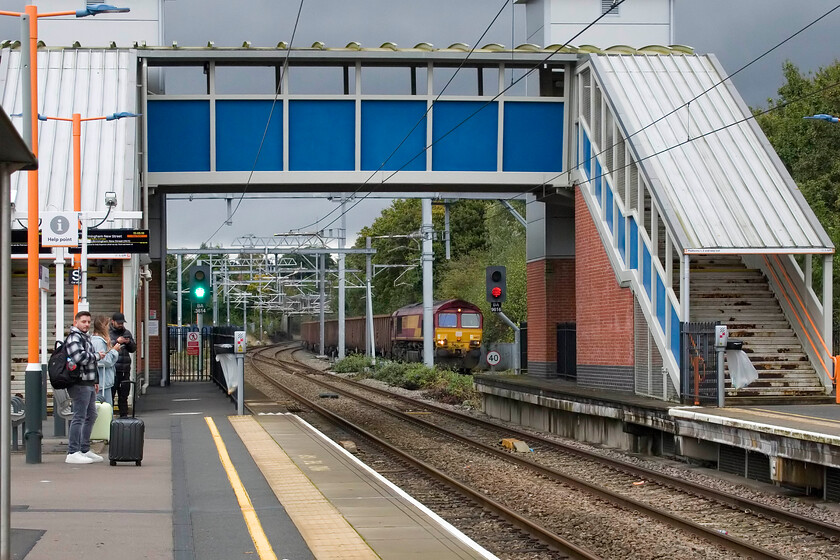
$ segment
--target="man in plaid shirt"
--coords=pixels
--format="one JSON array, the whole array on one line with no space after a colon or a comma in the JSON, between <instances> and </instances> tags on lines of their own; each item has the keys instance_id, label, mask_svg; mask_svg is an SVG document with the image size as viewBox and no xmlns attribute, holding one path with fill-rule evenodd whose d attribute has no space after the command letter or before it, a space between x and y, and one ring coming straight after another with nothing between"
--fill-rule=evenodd
<instances>
[{"instance_id":1,"label":"man in plaid shirt","mask_svg":"<svg viewBox=\"0 0 840 560\"><path fill-rule=\"evenodd\" d=\"M80 311L75 315L74 322L66 341L66 349L68 356L68 366L79 369L79 380L67 389L73 403L74 415L70 424L68 452L65 462L72 464L85 464L103 461L103 457L90 450L90 437L96 417L96 396L98 381L97 361L104 356L104 352L95 352L88 333L91 323L91 314L86 311Z\"/></svg>"}]
</instances>

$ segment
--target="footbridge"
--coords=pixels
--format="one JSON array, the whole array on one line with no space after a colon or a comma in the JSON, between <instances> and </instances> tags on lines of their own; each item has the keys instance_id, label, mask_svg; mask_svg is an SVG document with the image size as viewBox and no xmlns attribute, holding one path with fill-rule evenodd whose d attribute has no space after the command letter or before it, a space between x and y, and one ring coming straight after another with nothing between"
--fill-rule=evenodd
<instances>
[{"instance_id":1,"label":"footbridge","mask_svg":"<svg viewBox=\"0 0 840 560\"><path fill-rule=\"evenodd\" d=\"M66 103L55 107L72 113L81 102L67 77L82 74L126 79L98 108L105 112L135 110L143 115L137 125L121 129L131 164L124 184L132 189L133 209L142 209L152 235L150 304L138 304L136 325L142 329L165 315L166 198L192 195L231 198L242 193L408 193L436 197L527 198L528 374L569 378L586 387L608 387L678 401L684 394L686 340L680 333L686 324L722 322L741 338L760 374L760 383L729 394L780 395L829 393L834 373L830 350L833 245L713 55L699 55L684 47L609 48L524 45L512 50L498 45L400 48L396 45L293 48L281 43L275 49L158 47L126 49L41 49L39 65ZM0 87L4 104L18 104L19 52L7 47L0 52ZM164 368L165 341L146 331L151 369ZM558 324L570 325L577 345L558 347ZM25 219L24 205L16 204L16 217ZM42 147L41 159L51 158L49 148Z\"/></svg>"}]
</instances>

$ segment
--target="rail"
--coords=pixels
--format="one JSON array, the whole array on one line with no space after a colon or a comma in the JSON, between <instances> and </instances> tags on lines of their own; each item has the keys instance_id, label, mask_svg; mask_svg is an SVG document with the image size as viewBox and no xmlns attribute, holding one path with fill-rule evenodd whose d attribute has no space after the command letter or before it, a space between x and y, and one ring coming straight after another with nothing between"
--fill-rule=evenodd
<instances>
[{"instance_id":1,"label":"rail","mask_svg":"<svg viewBox=\"0 0 840 560\"><path fill-rule=\"evenodd\" d=\"M806 304L802 299L793 281L790 277L784 264L779 259L778 255L773 256L774 263L764 254L763 259L766 270L772 278L773 282L784 299L790 312L795 318L801 332L805 337L810 345L811 351L807 353L818 360L821 366L826 378L835 385L836 402L840 405L840 393L837 389L837 374L840 363L840 356L834 355L833 351L829 348L822 334L821 329L817 327ZM800 310L810 327L810 331L800 315ZM781 271L784 281L779 278L776 272L777 269ZM789 293L795 297L798 307L792 302ZM813 338L816 338L822 348L818 348ZM827 365L826 361L832 364L833 369Z\"/></svg>"}]
</instances>

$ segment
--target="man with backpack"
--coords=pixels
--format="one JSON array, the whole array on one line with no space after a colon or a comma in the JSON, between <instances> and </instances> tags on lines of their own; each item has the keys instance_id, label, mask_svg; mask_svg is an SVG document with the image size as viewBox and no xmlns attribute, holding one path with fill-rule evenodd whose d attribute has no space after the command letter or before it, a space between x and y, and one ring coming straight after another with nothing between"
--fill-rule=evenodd
<instances>
[{"instance_id":1,"label":"man with backpack","mask_svg":"<svg viewBox=\"0 0 840 560\"><path fill-rule=\"evenodd\" d=\"M110 344L120 344L119 356L115 366L116 374L113 388L114 400L118 402L119 417L124 418L128 416L128 399L131 388L131 358L130 354L136 352L136 342L131 332L125 328L125 317L123 313L118 312L113 314L109 329Z\"/></svg>"},{"instance_id":2,"label":"man with backpack","mask_svg":"<svg viewBox=\"0 0 840 560\"><path fill-rule=\"evenodd\" d=\"M104 356L104 352L95 352L88 332L91 324L91 314L86 311L79 311L74 318L74 322L66 341L66 347L68 366L72 369L79 369L78 381L66 389L72 400L74 414L70 424L68 452L65 462L72 464L86 464L103 461L103 457L90 450L90 437L96 417L96 396L98 380L97 361Z\"/></svg>"}]
</instances>

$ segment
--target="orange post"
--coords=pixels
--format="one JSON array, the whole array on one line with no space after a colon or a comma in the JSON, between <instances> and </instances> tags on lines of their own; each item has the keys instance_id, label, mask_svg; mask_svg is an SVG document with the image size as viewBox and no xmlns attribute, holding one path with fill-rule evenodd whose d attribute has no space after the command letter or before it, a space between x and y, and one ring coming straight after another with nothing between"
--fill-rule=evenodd
<instances>
[{"instance_id":1,"label":"orange post","mask_svg":"<svg viewBox=\"0 0 840 560\"><path fill-rule=\"evenodd\" d=\"M28 369L36 365L40 371L39 341L40 316L39 303L39 197L38 174L37 170L28 171L27 210L27 271L28 359ZM37 44L38 40L37 25L37 5L26 5L25 12L29 17L30 62L32 113L30 117L32 121L32 143L31 150L37 158L38 152L38 91L37 68Z\"/></svg>"}]
</instances>

